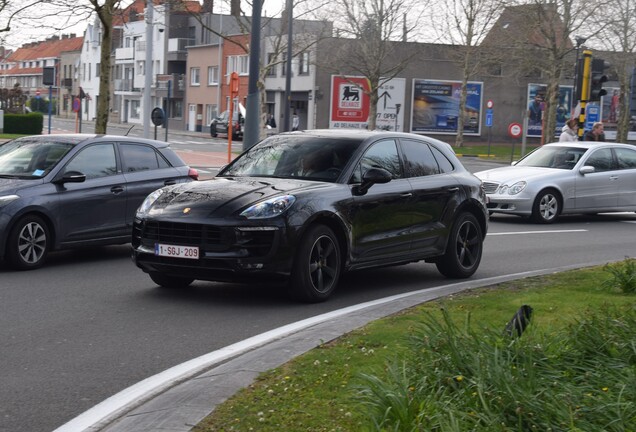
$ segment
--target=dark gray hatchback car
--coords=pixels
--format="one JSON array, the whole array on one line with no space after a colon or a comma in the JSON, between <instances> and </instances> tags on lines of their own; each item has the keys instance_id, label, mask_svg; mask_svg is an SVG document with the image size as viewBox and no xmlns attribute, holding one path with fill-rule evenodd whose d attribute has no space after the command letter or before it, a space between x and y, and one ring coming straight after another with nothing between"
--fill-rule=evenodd
<instances>
[{"instance_id":1,"label":"dark gray hatchback car","mask_svg":"<svg viewBox=\"0 0 636 432\"><path fill-rule=\"evenodd\" d=\"M163 186L197 180L199 174L183 162L166 142L118 136L79 134L30 136L16 139L0 145L0 258L14 268L23 270L41 267L50 251L80 246L130 243L132 226L136 209L148 194Z\"/></svg>"}]
</instances>

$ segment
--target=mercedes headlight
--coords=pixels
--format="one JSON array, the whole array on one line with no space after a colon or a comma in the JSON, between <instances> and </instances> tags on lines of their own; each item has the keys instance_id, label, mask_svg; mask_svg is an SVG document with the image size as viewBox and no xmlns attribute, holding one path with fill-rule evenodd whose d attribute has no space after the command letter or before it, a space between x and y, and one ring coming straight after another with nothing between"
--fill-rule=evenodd
<instances>
[{"instance_id":1,"label":"mercedes headlight","mask_svg":"<svg viewBox=\"0 0 636 432\"><path fill-rule=\"evenodd\" d=\"M292 206L296 199L294 195L286 195L282 196L271 198L251 206L245 210L240 215L249 219L258 219L269 218L281 215Z\"/></svg>"},{"instance_id":2,"label":"mercedes headlight","mask_svg":"<svg viewBox=\"0 0 636 432\"><path fill-rule=\"evenodd\" d=\"M502 185L499 190L500 195L501 194L516 195L520 193L525 189L527 185L527 181L520 181L515 183L511 186L506 185Z\"/></svg>"}]
</instances>

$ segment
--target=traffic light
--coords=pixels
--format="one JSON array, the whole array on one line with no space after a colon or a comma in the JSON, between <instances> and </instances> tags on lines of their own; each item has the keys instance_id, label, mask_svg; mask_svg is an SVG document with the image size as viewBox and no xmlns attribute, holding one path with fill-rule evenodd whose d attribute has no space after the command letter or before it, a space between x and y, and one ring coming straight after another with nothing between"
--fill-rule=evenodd
<instances>
[{"instance_id":1,"label":"traffic light","mask_svg":"<svg viewBox=\"0 0 636 432\"><path fill-rule=\"evenodd\" d=\"M601 97L607 94L606 90L602 88L603 84L608 81L608 77L605 74L605 70L610 66L605 60L601 59L592 59L592 66L590 82L590 94L589 101L600 101Z\"/></svg>"}]
</instances>

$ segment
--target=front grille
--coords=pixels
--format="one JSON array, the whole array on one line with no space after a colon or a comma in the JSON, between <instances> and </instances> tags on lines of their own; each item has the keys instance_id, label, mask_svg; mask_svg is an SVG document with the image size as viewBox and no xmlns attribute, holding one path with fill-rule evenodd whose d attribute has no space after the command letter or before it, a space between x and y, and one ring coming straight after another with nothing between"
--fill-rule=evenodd
<instances>
[{"instance_id":1,"label":"front grille","mask_svg":"<svg viewBox=\"0 0 636 432\"><path fill-rule=\"evenodd\" d=\"M278 246L277 230L237 230L233 227L220 227L211 225L149 221L143 222L135 220L133 231L133 246L137 247L142 244L149 248L154 248L154 243L196 246L200 247L203 252L229 253L236 257L247 257L266 256Z\"/></svg>"},{"instance_id":2,"label":"front grille","mask_svg":"<svg viewBox=\"0 0 636 432\"><path fill-rule=\"evenodd\" d=\"M496 192L499 186L499 183L491 182L482 182L483 187L486 194L492 194Z\"/></svg>"},{"instance_id":3,"label":"front grille","mask_svg":"<svg viewBox=\"0 0 636 432\"><path fill-rule=\"evenodd\" d=\"M195 245L219 244L221 231L219 227L197 224L189 224L165 222L147 222L144 228L144 238L156 242Z\"/></svg>"}]
</instances>

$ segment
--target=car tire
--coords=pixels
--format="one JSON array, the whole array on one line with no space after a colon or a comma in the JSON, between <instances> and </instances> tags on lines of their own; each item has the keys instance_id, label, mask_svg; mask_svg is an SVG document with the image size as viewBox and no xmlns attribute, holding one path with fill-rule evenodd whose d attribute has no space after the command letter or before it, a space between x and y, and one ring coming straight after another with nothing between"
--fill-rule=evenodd
<instances>
[{"instance_id":1,"label":"car tire","mask_svg":"<svg viewBox=\"0 0 636 432\"><path fill-rule=\"evenodd\" d=\"M191 278L172 276L167 275L155 272L151 272L149 275L153 282L162 287L172 289L176 289L185 288L189 286L189 285L195 280Z\"/></svg>"},{"instance_id":2,"label":"car tire","mask_svg":"<svg viewBox=\"0 0 636 432\"><path fill-rule=\"evenodd\" d=\"M451 229L445 254L436 262L437 269L443 275L449 278L467 278L473 275L479 266L481 260L483 249L483 235L481 227L476 218L473 214L464 212L460 214L455 221Z\"/></svg>"},{"instance_id":3,"label":"car tire","mask_svg":"<svg viewBox=\"0 0 636 432\"><path fill-rule=\"evenodd\" d=\"M342 264L341 253L338 240L333 231L325 225L316 225L309 228L306 234L302 237L293 266L290 281L289 290L292 297L305 302L315 303L327 300L337 286L341 272Z\"/></svg>"},{"instance_id":4,"label":"car tire","mask_svg":"<svg viewBox=\"0 0 636 432\"><path fill-rule=\"evenodd\" d=\"M46 260L50 246L51 237L49 232L49 228L42 218L35 215L27 215L18 221L9 234L7 245L7 261L12 268L20 270L30 270L38 268L42 266Z\"/></svg>"},{"instance_id":5,"label":"car tire","mask_svg":"<svg viewBox=\"0 0 636 432\"><path fill-rule=\"evenodd\" d=\"M533 204L531 218L535 223L547 224L554 223L559 217L561 210L561 198L557 191L553 189L545 189L538 194Z\"/></svg>"}]
</instances>

